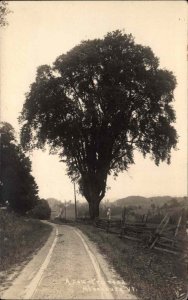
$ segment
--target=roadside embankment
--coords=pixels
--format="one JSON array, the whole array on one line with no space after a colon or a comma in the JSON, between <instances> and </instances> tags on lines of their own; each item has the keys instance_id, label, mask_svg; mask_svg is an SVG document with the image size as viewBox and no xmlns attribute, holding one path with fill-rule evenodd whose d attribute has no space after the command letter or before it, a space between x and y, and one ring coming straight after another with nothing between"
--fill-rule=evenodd
<instances>
[{"instance_id":1,"label":"roadside embankment","mask_svg":"<svg viewBox=\"0 0 188 300\"><path fill-rule=\"evenodd\" d=\"M23 216L19 216L12 212L9 212L5 210L0 210L0 274L0 282L1 288L0 292L7 287L7 278L10 277L18 266L20 267L26 263L46 242L52 230L52 226L35 219L30 219Z\"/></svg>"},{"instance_id":2,"label":"roadside embankment","mask_svg":"<svg viewBox=\"0 0 188 300\"><path fill-rule=\"evenodd\" d=\"M116 235L104 232L97 228L90 225L82 225L80 224L76 226L91 239L99 248L115 269L127 283L132 291L139 299L172 300L176 299L181 295L185 294L187 290L187 276L186 267L182 262L179 257L168 253L162 253L155 250L151 250L136 242L125 240L127 241L122 240Z\"/></svg>"}]
</instances>

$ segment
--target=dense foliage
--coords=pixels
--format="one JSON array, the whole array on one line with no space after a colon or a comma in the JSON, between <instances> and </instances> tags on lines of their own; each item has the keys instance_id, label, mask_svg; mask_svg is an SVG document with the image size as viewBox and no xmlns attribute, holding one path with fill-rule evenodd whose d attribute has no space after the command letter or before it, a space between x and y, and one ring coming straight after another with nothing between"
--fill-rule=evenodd
<instances>
[{"instance_id":1,"label":"dense foliage","mask_svg":"<svg viewBox=\"0 0 188 300\"><path fill-rule=\"evenodd\" d=\"M99 39L84 41L73 49L57 58L52 67L45 65L38 68L36 80L31 86L26 98L21 117L22 124L21 141L26 150L34 148L44 148L46 143L51 147L51 153L58 153L61 159L66 162L69 176L74 180L78 180L82 192L89 204L91 218L98 216L99 212L99 203L105 195L107 176L112 173L116 175L121 171L127 170L130 165L134 163L134 149L140 150L145 157L149 153L157 165L162 161L170 162L171 148L175 148L177 141L176 132L172 124L175 120L175 114L171 104L176 83L175 78L171 72L159 68L159 62L150 48L135 43L133 37L120 31L115 31L106 35L103 39Z\"/></svg>"},{"instance_id":2,"label":"dense foliage","mask_svg":"<svg viewBox=\"0 0 188 300\"><path fill-rule=\"evenodd\" d=\"M10 10L8 8L8 1L0 1L0 27L4 27L8 24L7 20L6 16L7 18L7 16L10 12Z\"/></svg>"},{"instance_id":3,"label":"dense foliage","mask_svg":"<svg viewBox=\"0 0 188 300\"><path fill-rule=\"evenodd\" d=\"M33 209L28 212L28 215L33 218L44 220L50 219L51 215L51 209L48 203L45 199L41 199L37 201L37 203Z\"/></svg>"},{"instance_id":4,"label":"dense foliage","mask_svg":"<svg viewBox=\"0 0 188 300\"><path fill-rule=\"evenodd\" d=\"M9 207L15 211L23 213L34 207L38 198L38 188L36 183L31 173L31 163L28 157L26 157L20 146L16 141L13 128L10 124L6 123L0 123L0 149L1 147L0 156L0 204Z\"/></svg>"}]
</instances>

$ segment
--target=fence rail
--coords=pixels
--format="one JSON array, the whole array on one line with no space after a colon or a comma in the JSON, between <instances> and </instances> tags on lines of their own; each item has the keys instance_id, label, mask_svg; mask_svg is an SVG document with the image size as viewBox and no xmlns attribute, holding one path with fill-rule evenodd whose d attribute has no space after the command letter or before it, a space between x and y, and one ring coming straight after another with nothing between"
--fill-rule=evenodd
<instances>
[{"instance_id":1,"label":"fence rail","mask_svg":"<svg viewBox=\"0 0 188 300\"><path fill-rule=\"evenodd\" d=\"M180 216L176 224L170 224L170 217L167 213L159 224L147 223L147 218L142 218L142 222L136 222L134 223L128 222L124 212L121 219L115 219L99 218L95 220L94 225L101 230L114 234L118 235L122 239L127 239L141 243L143 243L147 248L169 253L175 255L179 255L179 262L184 263L186 267L188 273L188 236L186 233L186 227L182 220L182 216ZM180 296L177 300L184 300L188 299L188 292ZM88 223L90 218L79 218L78 221L84 223Z\"/></svg>"},{"instance_id":2,"label":"fence rail","mask_svg":"<svg viewBox=\"0 0 188 300\"><path fill-rule=\"evenodd\" d=\"M175 254L183 254L188 247L188 236L186 235L184 226L182 223L182 216L179 217L177 224L170 224L169 222L170 218L169 214L166 214L159 224L147 223L147 218L142 218L142 222L138 222L132 223L127 220L124 211L122 214L122 218L120 219L97 218L94 223L96 227L108 233L116 234L123 239L127 239L135 241L144 243L148 248L170 253ZM84 223L89 223L89 218L80 218L76 221ZM182 229L184 233L182 237Z\"/></svg>"}]
</instances>

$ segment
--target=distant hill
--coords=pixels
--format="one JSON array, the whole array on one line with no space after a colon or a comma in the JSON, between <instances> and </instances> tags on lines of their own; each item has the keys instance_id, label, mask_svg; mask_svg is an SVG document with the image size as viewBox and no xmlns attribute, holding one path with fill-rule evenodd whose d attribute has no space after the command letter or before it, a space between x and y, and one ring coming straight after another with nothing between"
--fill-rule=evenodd
<instances>
[{"instance_id":1,"label":"distant hill","mask_svg":"<svg viewBox=\"0 0 188 300\"><path fill-rule=\"evenodd\" d=\"M171 200L175 198L179 202L181 202L181 204L188 204L187 199L187 197L180 197L162 196L150 197L134 196L127 196L129 197L119 199L114 201L113 204L119 206L126 206L124 207L131 206L140 206L143 208L147 208L151 206L151 204L155 204L153 205L160 207L164 205L165 203L168 204Z\"/></svg>"},{"instance_id":2,"label":"distant hill","mask_svg":"<svg viewBox=\"0 0 188 300\"><path fill-rule=\"evenodd\" d=\"M127 196L129 197L119 199L113 202L113 204L117 205L118 206L136 206L138 205L143 206L147 206L148 201L147 198L140 196Z\"/></svg>"},{"instance_id":3,"label":"distant hill","mask_svg":"<svg viewBox=\"0 0 188 300\"><path fill-rule=\"evenodd\" d=\"M122 207L131 207L141 214L143 214L149 210L150 208L151 210L151 205L154 204L156 208L157 207L161 207L165 204L169 205L169 207L170 207L172 199L176 199L177 201L181 203L181 206L187 206L188 204L188 198L186 197L182 197L160 196L152 197L134 196L127 196L129 197L121 198L107 204L109 205L106 206L110 206L113 208L112 213L112 214L121 215ZM63 207L63 213L62 217L65 217L65 210L64 203L54 198L49 198L45 199L47 200L52 211L51 216L52 219L59 215ZM66 218L69 219L74 219L75 217L75 209L74 205L71 201L67 201L66 210ZM83 216L88 215L88 204L87 202L83 203L79 203L79 200L77 203L77 210L78 216ZM106 216L106 208L104 208L101 204L100 210L100 214Z\"/></svg>"}]
</instances>

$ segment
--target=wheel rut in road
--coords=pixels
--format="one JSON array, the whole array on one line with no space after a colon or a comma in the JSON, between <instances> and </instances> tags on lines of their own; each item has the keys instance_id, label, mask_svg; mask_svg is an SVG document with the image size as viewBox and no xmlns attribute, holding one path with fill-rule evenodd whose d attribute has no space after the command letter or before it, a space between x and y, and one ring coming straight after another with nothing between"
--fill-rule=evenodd
<instances>
[{"instance_id":1,"label":"wheel rut in road","mask_svg":"<svg viewBox=\"0 0 188 300\"><path fill-rule=\"evenodd\" d=\"M126 284L107 262L106 260L94 244L78 229L67 225L56 225L56 235L48 248L48 251L37 271L33 272L34 276L27 286L22 285L18 277L17 289L18 295L11 294L11 289L1 298L6 299L16 298L19 299L130 299L132 300L137 298L131 294ZM15 289L16 281L13 285L14 291Z\"/></svg>"}]
</instances>

